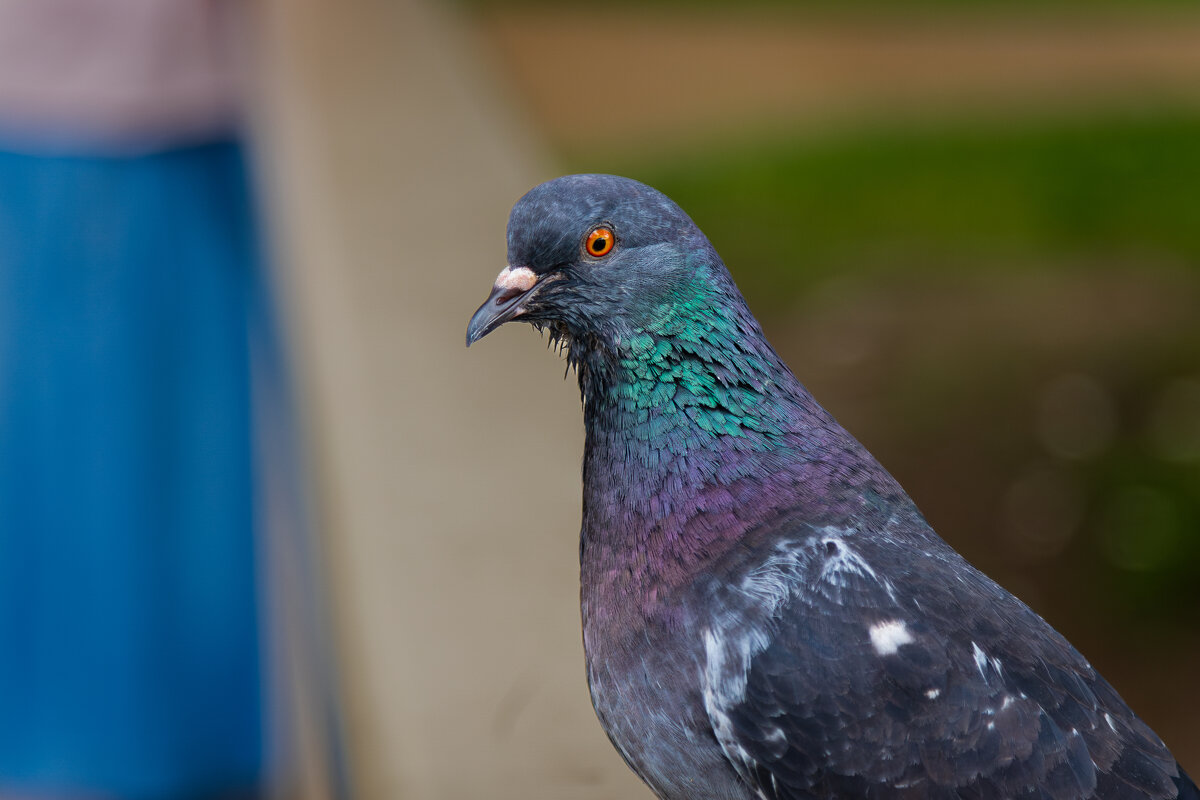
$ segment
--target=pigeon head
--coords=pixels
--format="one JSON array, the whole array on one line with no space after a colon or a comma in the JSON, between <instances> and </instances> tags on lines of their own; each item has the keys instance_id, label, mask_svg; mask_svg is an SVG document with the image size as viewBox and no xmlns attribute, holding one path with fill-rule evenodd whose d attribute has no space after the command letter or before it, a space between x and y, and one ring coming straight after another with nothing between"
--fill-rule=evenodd
<instances>
[{"instance_id":1,"label":"pigeon head","mask_svg":"<svg viewBox=\"0 0 1200 800\"><path fill-rule=\"evenodd\" d=\"M690 218L671 199L654 189L630 179L606 175L570 175L541 184L522 197L513 208L507 228L508 264L499 274L489 297L473 316L466 331L468 346L507 321L519 320L550 330L552 337L566 344L573 362L580 358L579 349L617 351L619 345L661 321L663 308L697 305L737 293L717 254Z\"/></svg>"}]
</instances>

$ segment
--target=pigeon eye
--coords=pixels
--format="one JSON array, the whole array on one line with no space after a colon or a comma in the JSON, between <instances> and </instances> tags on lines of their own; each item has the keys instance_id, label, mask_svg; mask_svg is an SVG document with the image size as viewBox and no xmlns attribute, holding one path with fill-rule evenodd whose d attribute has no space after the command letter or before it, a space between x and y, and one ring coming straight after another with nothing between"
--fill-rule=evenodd
<instances>
[{"instance_id":1,"label":"pigeon eye","mask_svg":"<svg viewBox=\"0 0 1200 800\"><path fill-rule=\"evenodd\" d=\"M585 249L590 256L597 257L601 257L607 255L612 249L615 243L615 235L611 229L606 227L597 227L591 231L585 242Z\"/></svg>"}]
</instances>

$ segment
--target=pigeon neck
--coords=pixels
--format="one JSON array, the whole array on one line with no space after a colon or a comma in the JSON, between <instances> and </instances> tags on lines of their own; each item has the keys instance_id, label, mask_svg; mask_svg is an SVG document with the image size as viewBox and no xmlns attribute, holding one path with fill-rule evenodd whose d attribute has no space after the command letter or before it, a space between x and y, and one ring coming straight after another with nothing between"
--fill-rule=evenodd
<instances>
[{"instance_id":1,"label":"pigeon neck","mask_svg":"<svg viewBox=\"0 0 1200 800\"><path fill-rule=\"evenodd\" d=\"M731 548L755 524L795 504L797 484L816 485L833 475L826 457L833 451L856 460L861 449L812 399L766 342L751 314L740 302L716 307L678 302L658 310L648 324L631 331L610 348L592 348L578 360L585 407L584 516L582 550L585 582L622 581L621 592L655 591L664 584L682 583ZM756 497L752 508L734 499L746 489Z\"/></svg>"},{"instance_id":2,"label":"pigeon neck","mask_svg":"<svg viewBox=\"0 0 1200 800\"><path fill-rule=\"evenodd\" d=\"M633 447L641 451L662 450L695 457L706 450L721 454L730 449L759 451L772 449L780 433L792 424L798 401L809 397L767 343L748 311L680 302L660 305L647 323L613 336L611 345L591 352L580 374L585 406L585 425L596 446L607 440L626 449Z\"/></svg>"}]
</instances>

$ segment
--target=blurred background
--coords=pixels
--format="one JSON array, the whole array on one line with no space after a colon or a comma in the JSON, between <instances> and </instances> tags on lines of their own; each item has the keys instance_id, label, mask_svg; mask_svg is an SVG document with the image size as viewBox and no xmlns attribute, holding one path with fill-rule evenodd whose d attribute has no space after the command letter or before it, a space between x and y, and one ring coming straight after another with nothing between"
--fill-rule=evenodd
<instances>
[{"instance_id":1,"label":"blurred background","mask_svg":"<svg viewBox=\"0 0 1200 800\"><path fill-rule=\"evenodd\" d=\"M708 2L590 3L265 0L251 26L255 65L249 131L273 243L273 283L292 369L261 402L260 427L276 427L272 487L267 603L268 753L285 796L331 797L346 766L356 797L608 799L650 796L611 749L589 707L578 624L579 465L583 436L577 386L533 331L509 325L469 351L461 346L466 322L504 263L504 227L512 202L535 183L566 172L615 172L652 184L674 198L712 239L783 358L826 407L896 475L944 538L1067 635L1195 774L1200 765L1200 211L1200 9L1185 0L844 2ZM288 427L290 385L302 425ZM294 481L278 463L306 467Z\"/></svg>"}]
</instances>

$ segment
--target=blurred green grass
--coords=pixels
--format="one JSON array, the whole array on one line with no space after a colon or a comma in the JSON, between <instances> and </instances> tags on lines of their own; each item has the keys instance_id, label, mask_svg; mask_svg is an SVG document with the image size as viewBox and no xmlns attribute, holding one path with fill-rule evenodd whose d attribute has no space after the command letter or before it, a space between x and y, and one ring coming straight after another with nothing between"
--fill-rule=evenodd
<instances>
[{"instance_id":1,"label":"blurred green grass","mask_svg":"<svg viewBox=\"0 0 1200 800\"><path fill-rule=\"evenodd\" d=\"M848 268L858 272L1052 268L1078 264L1200 262L1200 112L1185 109L1137 116L1125 114L1063 120L973 121L916 126L878 124L816 136L771 135L679 154L656 150L597 159L566 153L572 171L610 171L638 178L670 195L694 218L720 251L753 305L769 315L785 309L814 282Z\"/></svg>"}]
</instances>

